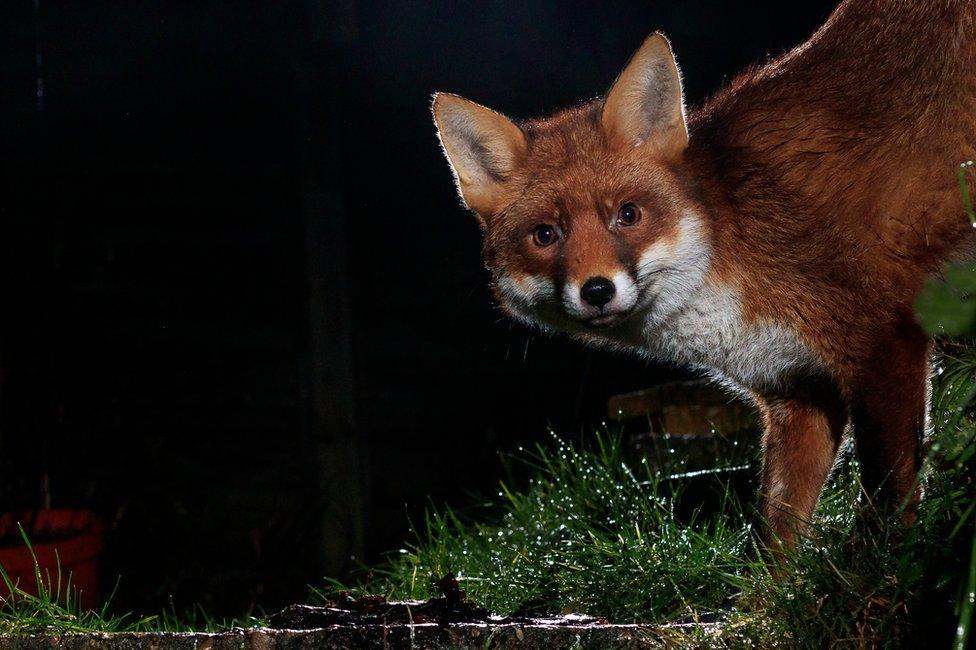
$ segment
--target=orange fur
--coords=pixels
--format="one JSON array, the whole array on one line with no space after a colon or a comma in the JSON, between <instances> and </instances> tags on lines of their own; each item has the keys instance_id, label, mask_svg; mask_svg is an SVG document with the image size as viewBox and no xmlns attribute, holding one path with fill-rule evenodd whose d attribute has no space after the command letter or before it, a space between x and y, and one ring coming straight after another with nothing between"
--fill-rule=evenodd
<instances>
[{"instance_id":1,"label":"orange fur","mask_svg":"<svg viewBox=\"0 0 976 650\"><path fill-rule=\"evenodd\" d=\"M766 65L747 72L684 120L678 75L666 40L657 34L646 41L606 98L517 126L500 115L456 97L437 96L433 111L463 199L484 224L486 261L495 275L498 298L516 317L586 339L672 357L709 370L754 396L765 417L763 507L768 533L791 542L810 518L846 424L852 424L866 488L885 502L908 502L907 521L918 498L916 482L920 440L926 421L930 342L914 319L913 302L925 278L953 256L973 251L974 231L964 216L955 176L956 165L976 157L976 4L970 0L845 0L810 41ZM613 274L638 297L599 307L588 306L573 293L589 278ZM551 225L559 240L544 247L532 238L538 224ZM624 205L637 206L641 220L624 225L617 216ZM465 185L465 178L488 179L480 185Z\"/></svg>"}]
</instances>

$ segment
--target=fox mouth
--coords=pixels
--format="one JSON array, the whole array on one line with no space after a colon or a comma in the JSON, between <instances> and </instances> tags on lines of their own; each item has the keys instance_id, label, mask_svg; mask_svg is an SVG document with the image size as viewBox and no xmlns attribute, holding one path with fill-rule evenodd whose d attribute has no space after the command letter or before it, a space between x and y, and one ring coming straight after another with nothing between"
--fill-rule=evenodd
<instances>
[{"instance_id":1,"label":"fox mouth","mask_svg":"<svg viewBox=\"0 0 976 650\"><path fill-rule=\"evenodd\" d=\"M602 313L598 315L580 320L585 325L597 329L606 329L618 324L628 319L634 312L634 308L622 311L618 311L609 313Z\"/></svg>"}]
</instances>

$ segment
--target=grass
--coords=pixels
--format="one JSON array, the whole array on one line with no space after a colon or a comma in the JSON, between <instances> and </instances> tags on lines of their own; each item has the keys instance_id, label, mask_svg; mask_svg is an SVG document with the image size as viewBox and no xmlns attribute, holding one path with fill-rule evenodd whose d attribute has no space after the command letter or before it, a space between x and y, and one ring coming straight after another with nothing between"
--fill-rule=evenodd
<instances>
[{"instance_id":1,"label":"grass","mask_svg":"<svg viewBox=\"0 0 976 650\"><path fill-rule=\"evenodd\" d=\"M402 598L425 598L436 594L431 579L453 572L472 600L499 613L583 612L617 622L665 623L719 616L725 623L719 630L698 629L682 642L705 646L808 647L898 645L924 640L930 645L964 648L971 639L976 573L976 348L950 348L941 362L932 406L936 429L923 471L926 493L916 526L908 532L857 510L857 464L849 454L841 461L818 509L814 538L786 557L785 577L773 577L764 563L751 558L751 496L742 484L743 448L730 445L711 472L686 472L683 460L665 452L649 460L632 458L621 438L605 431L575 444L559 438L510 459L511 475L487 504L461 513L448 509L430 510L415 542L372 571L358 590ZM199 609L141 617L112 615L108 602L98 611L81 611L68 580L35 572L39 596L23 592L0 568L0 575L14 595L0 603L0 634L208 630L261 624L260 619L214 620Z\"/></svg>"},{"instance_id":2,"label":"grass","mask_svg":"<svg viewBox=\"0 0 976 650\"><path fill-rule=\"evenodd\" d=\"M486 512L460 514L448 509L428 514L418 543L373 572L373 582L365 590L382 590L395 597L423 598L438 594L430 587L430 577L454 573L471 598L495 612L585 612L618 621L670 620L689 615L689 603L710 603L717 608L739 581L735 574L748 540L748 530L733 494L717 480L711 481L722 516L705 518L695 511L682 517L683 482L655 472L650 463L628 464L619 437L597 434L590 450L554 437L552 444L522 455L518 462L528 465L534 474L524 490L515 490L504 483Z\"/></svg>"},{"instance_id":3,"label":"grass","mask_svg":"<svg viewBox=\"0 0 976 650\"><path fill-rule=\"evenodd\" d=\"M416 532L415 542L372 570L354 591L385 594L397 598L425 598L436 594L431 580L453 572L472 600L498 613L583 612L617 622L663 623L720 619L724 625L669 637L671 643L724 647L858 647L924 644L963 649L972 639L976 567L976 347L957 346L945 351L935 382L933 413L936 430L922 470L926 490L917 525L906 533L895 523L874 519L870 509L858 509L857 462L846 453L827 488L813 525L814 536L785 558L786 568L778 578L751 551L752 495L746 480L753 453L731 444L711 471L689 472L677 454L659 453L651 460L634 457L620 437L603 431L575 444L559 437L509 459L510 474L490 501L470 510L432 509ZM0 634L210 630L262 624L261 619L213 620L200 609L141 617L112 614L108 603L97 611L81 611L68 580L34 572L40 595L27 594L0 572L14 595L0 602Z\"/></svg>"},{"instance_id":4,"label":"grass","mask_svg":"<svg viewBox=\"0 0 976 650\"><path fill-rule=\"evenodd\" d=\"M0 576L10 595L0 602L0 633L22 635L56 629L60 632L72 632L140 630L148 620L133 620L130 615L114 616L108 613L109 598L102 610L83 610L78 603L77 593L70 581L70 576L63 576L59 566L54 576L43 575L26 533L21 526L20 533L34 560L34 576L37 587L37 595L27 592L14 582L6 571L0 566Z\"/></svg>"},{"instance_id":5,"label":"grass","mask_svg":"<svg viewBox=\"0 0 976 650\"><path fill-rule=\"evenodd\" d=\"M431 579L453 572L472 600L498 613L581 612L619 622L667 623L680 619L695 621L719 612L726 625L708 636L701 630L689 643L722 646L798 647L895 645L923 641L933 646L965 648L972 637L973 593L976 588L976 349L953 347L941 359L933 402L936 431L922 471L926 492L916 527L906 532L894 521L878 520L870 508L858 507L857 461L847 452L826 489L813 526L814 536L785 558L786 568L778 578L751 551L751 496L733 481L736 471L685 476L681 462L630 458L620 437L604 432L576 445L560 438L517 456L512 467L530 473L529 481L506 480L490 502L469 511L431 510L416 531L416 541L370 572L356 590L403 598L425 598L436 594ZM719 469L742 461L732 455Z\"/></svg>"},{"instance_id":6,"label":"grass","mask_svg":"<svg viewBox=\"0 0 976 650\"><path fill-rule=\"evenodd\" d=\"M250 617L239 619L214 619L198 606L181 613L171 610L148 616L138 617L130 613L112 614L110 595L98 610L83 609L80 605L77 591L71 583L70 576L63 575L59 564L53 575L42 574L31 544L24 530L20 527L20 534L34 559L34 581L37 593L30 593L14 582L6 571L0 565L0 577L10 596L0 600L0 633L19 636L44 633L77 634L100 632L167 632L212 631L236 627L253 627L263 625L262 619Z\"/></svg>"}]
</instances>

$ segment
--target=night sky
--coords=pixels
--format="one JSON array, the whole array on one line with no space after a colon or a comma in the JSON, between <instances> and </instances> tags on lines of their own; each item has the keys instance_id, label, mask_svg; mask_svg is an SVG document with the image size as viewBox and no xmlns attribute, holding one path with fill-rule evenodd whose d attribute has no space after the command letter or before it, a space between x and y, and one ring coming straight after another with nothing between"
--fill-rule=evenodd
<instances>
[{"instance_id":1,"label":"night sky","mask_svg":"<svg viewBox=\"0 0 976 650\"><path fill-rule=\"evenodd\" d=\"M642 40L656 28L668 34L681 66L689 105L699 104L740 69L801 42L825 19L833 2L384 2L44 1L13 0L2 9L0 124L3 312L0 323L0 509L16 512L43 506L93 509L110 524L104 570L109 585L119 576L119 608L186 607L198 601L220 614L295 601L331 566L320 558L329 500L347 498L329 488L331 426L340 429L359 462L360 511L364 540L343 572L397 547L430 502L463 505L498 483L500 453L544 438L548 428L576 436L601 422L608 396L683 375L678 371L544 337L508 321L490 300L475 220L460 207L428 113L431 92L449 90L518 118L535 117L603 93Z\"/></svg>"}]
</instances>

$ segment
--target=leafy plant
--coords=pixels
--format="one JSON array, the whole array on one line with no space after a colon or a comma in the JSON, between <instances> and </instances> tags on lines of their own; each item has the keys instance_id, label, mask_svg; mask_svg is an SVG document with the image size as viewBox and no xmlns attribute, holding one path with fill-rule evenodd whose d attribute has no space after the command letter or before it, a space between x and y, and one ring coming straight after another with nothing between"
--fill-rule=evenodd
<instances>
[{"instance_id":1,"label":"leafy plant","mask_svg":"<svg viewBox=\"0 0 976 650\"><path fill-rule=\"evenodd\" d=\"M920 322L932 335L958 337L969 337L976 336L976 267L971 263L957 263L946 268L941 275L930 279L916 302L916 309ZM970 161L960 165L957 171L958 183L966 216L972 225L976 228L976 215L970 194L968 172L974 168L974 162Z\"/></svg>"}]
</instances>

